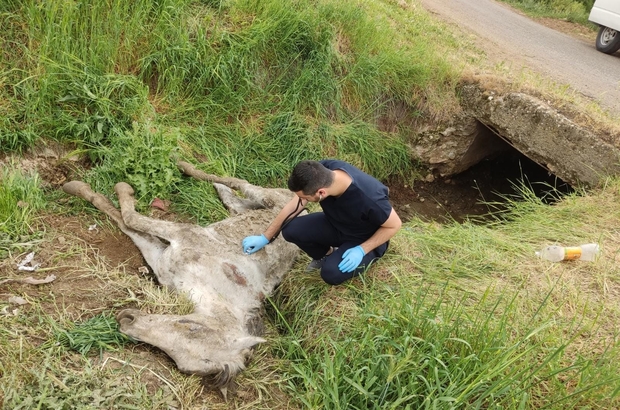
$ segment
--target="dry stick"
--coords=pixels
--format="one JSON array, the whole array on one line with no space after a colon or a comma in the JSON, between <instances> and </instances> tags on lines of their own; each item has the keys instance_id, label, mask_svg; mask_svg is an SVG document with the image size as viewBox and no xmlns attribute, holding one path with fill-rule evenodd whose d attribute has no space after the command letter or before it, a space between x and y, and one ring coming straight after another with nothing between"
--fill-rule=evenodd
<instances>
[{"instance_id":1,"label":"dry stick","mask_svg":"<svg viewBox=\"0 0 620 410\"><path fill-rule=\"evenodd\" d=\"M50 283L56 279L56 275L49 275L44 279L35 279L31 277L24 278L8 279L7 279L0 281L0 285L10 282L15 282L35 285L42 284Z\"/></svg>"}]
</instances>

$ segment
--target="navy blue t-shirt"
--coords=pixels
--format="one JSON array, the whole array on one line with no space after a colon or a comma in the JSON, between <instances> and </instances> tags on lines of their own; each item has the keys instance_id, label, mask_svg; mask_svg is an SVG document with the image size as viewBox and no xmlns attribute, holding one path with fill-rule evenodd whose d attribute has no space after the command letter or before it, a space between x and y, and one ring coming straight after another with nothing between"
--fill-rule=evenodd
<instances>
[{"instance_id":1,"label":"navy blue t-shirt","mask_svg":"<svg viewBox=\"0 0 620 410\"><path fill-rule=\"evenodd\" d=\"M319 162L328 169L345 171L352 179L352 183L340 197L328 196L319 203L327 219L342 235L343 239L350 240L364 241L371 237L388 218L392 210L392 206L389 201L388 194L388 188L376 179L344 161L336 160L323 160Z\"/></svg>"}]
</instances>

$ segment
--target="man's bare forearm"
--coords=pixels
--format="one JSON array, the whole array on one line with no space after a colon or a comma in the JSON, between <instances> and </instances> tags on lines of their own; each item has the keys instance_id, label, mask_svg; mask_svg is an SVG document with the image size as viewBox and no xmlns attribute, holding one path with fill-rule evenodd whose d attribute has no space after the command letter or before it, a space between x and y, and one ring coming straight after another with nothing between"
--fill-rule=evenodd
<instances>
[{"instance_id":1,"label":"man's bare forearm","mask_svg":"<svg viewBox=\"0 0 620 410\"><path fill-rule=\"evenodd\" d=\"M386 222L367 240L360 245L364 250L365 253L367 254L374 249L391 239L398 231L401 227L402 223L399 217L393 209Z\"/></svg>"}]
</instances>

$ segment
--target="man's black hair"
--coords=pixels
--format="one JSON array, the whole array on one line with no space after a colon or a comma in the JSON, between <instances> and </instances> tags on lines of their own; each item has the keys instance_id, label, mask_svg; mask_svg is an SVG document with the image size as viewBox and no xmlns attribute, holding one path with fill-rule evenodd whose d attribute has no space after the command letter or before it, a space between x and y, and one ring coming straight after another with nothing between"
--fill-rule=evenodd
<instances>
[{"instance_id":1,"label":"man's black hair","mask_svg":"<svg viewBox=\"0 0 620 410\"><path fill-rule=\"evenodd\" d=\"M294 168L288 180L288 187L290 191L295 192L301 191L306 195L313 195L320 189L330 186L333 182L334 178L332 172L318 161L305 160L298 163Z\"/></svg>"}]
</instances>

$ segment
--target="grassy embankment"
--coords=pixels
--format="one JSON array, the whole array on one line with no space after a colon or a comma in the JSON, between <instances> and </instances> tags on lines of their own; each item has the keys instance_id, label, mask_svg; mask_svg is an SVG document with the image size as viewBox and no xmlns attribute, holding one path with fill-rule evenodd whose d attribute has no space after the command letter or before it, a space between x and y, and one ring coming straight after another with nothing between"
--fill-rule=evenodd
<instances>
[{"instance_id":1,"label":"grassy embankment","mask_svg":"<svg viewBox=\"0 0 620 410\"><path fill-rule=\"evenodd\" d=\"M427 120L457 111L455 88L464 65L454 56L477 56L414 5L405 8L389 1L357 2L211 1L153 0L79 3L8 0L0 5L2 56L0 71L0 150L9 157L0 188L0 280L20 277L13 264L30 251L48 256L45 273L63 272L59 282L77 280L75 289L42 285L38 290L11 282L1 285L4 311L0 328L0 389L4 408L230 408L502 408L617 408L618 272L615 266L620 187L617 180L592 193L570 197L550 208L528 193L495 223L434 225L413 219L398 235L389 254L365 277L338 288L328 288L316 278L293 271L269 304L269 342L261 346L250 368L240 378L240 393L227 404L202 390L199 379L179 374L165 358L145 346L134 346L119 338L108 315L129 304L160 313L188 309L187 303L120 267L107 266L86 244L45 224L48 215L99 218L93 210L74 199L55 205L63 196L22 167L28 149L59 141L83 159L81 168L65 157L61 162L104 193L121 179L134 185L143 211L152 197L172 199L175 211L203 224L226 216L211 188L183 179L174 166L174 158L188 159L210 172L233 175L266 185L281 185L291 166L299 159L333 156L348 160L380 178L398 175L412 179L416 171L406 148L407 126L379 127L394 118L391 106L404 107L409 117ZM576 243L600 241L604 254L596 263L551 264L533 259L534 249L551 242ZM14 294L30 302L15 313L6 300ZM99 307L84 309L84 294ZM116 232L100 220L106 232Z\"/></svg>"},{"instance_id":2,"label":"grassy embankment","mask_svg":"<svg viewBox=\"0 0 620 410\"><path fill-rule=\"evenodd\" d=\"M522 10L533 17L544 17L564 20L580 24L594 29L596 26L588 21L588 17L595 0L501 0L514 6Z\"/></svg>"}]
</instances>

